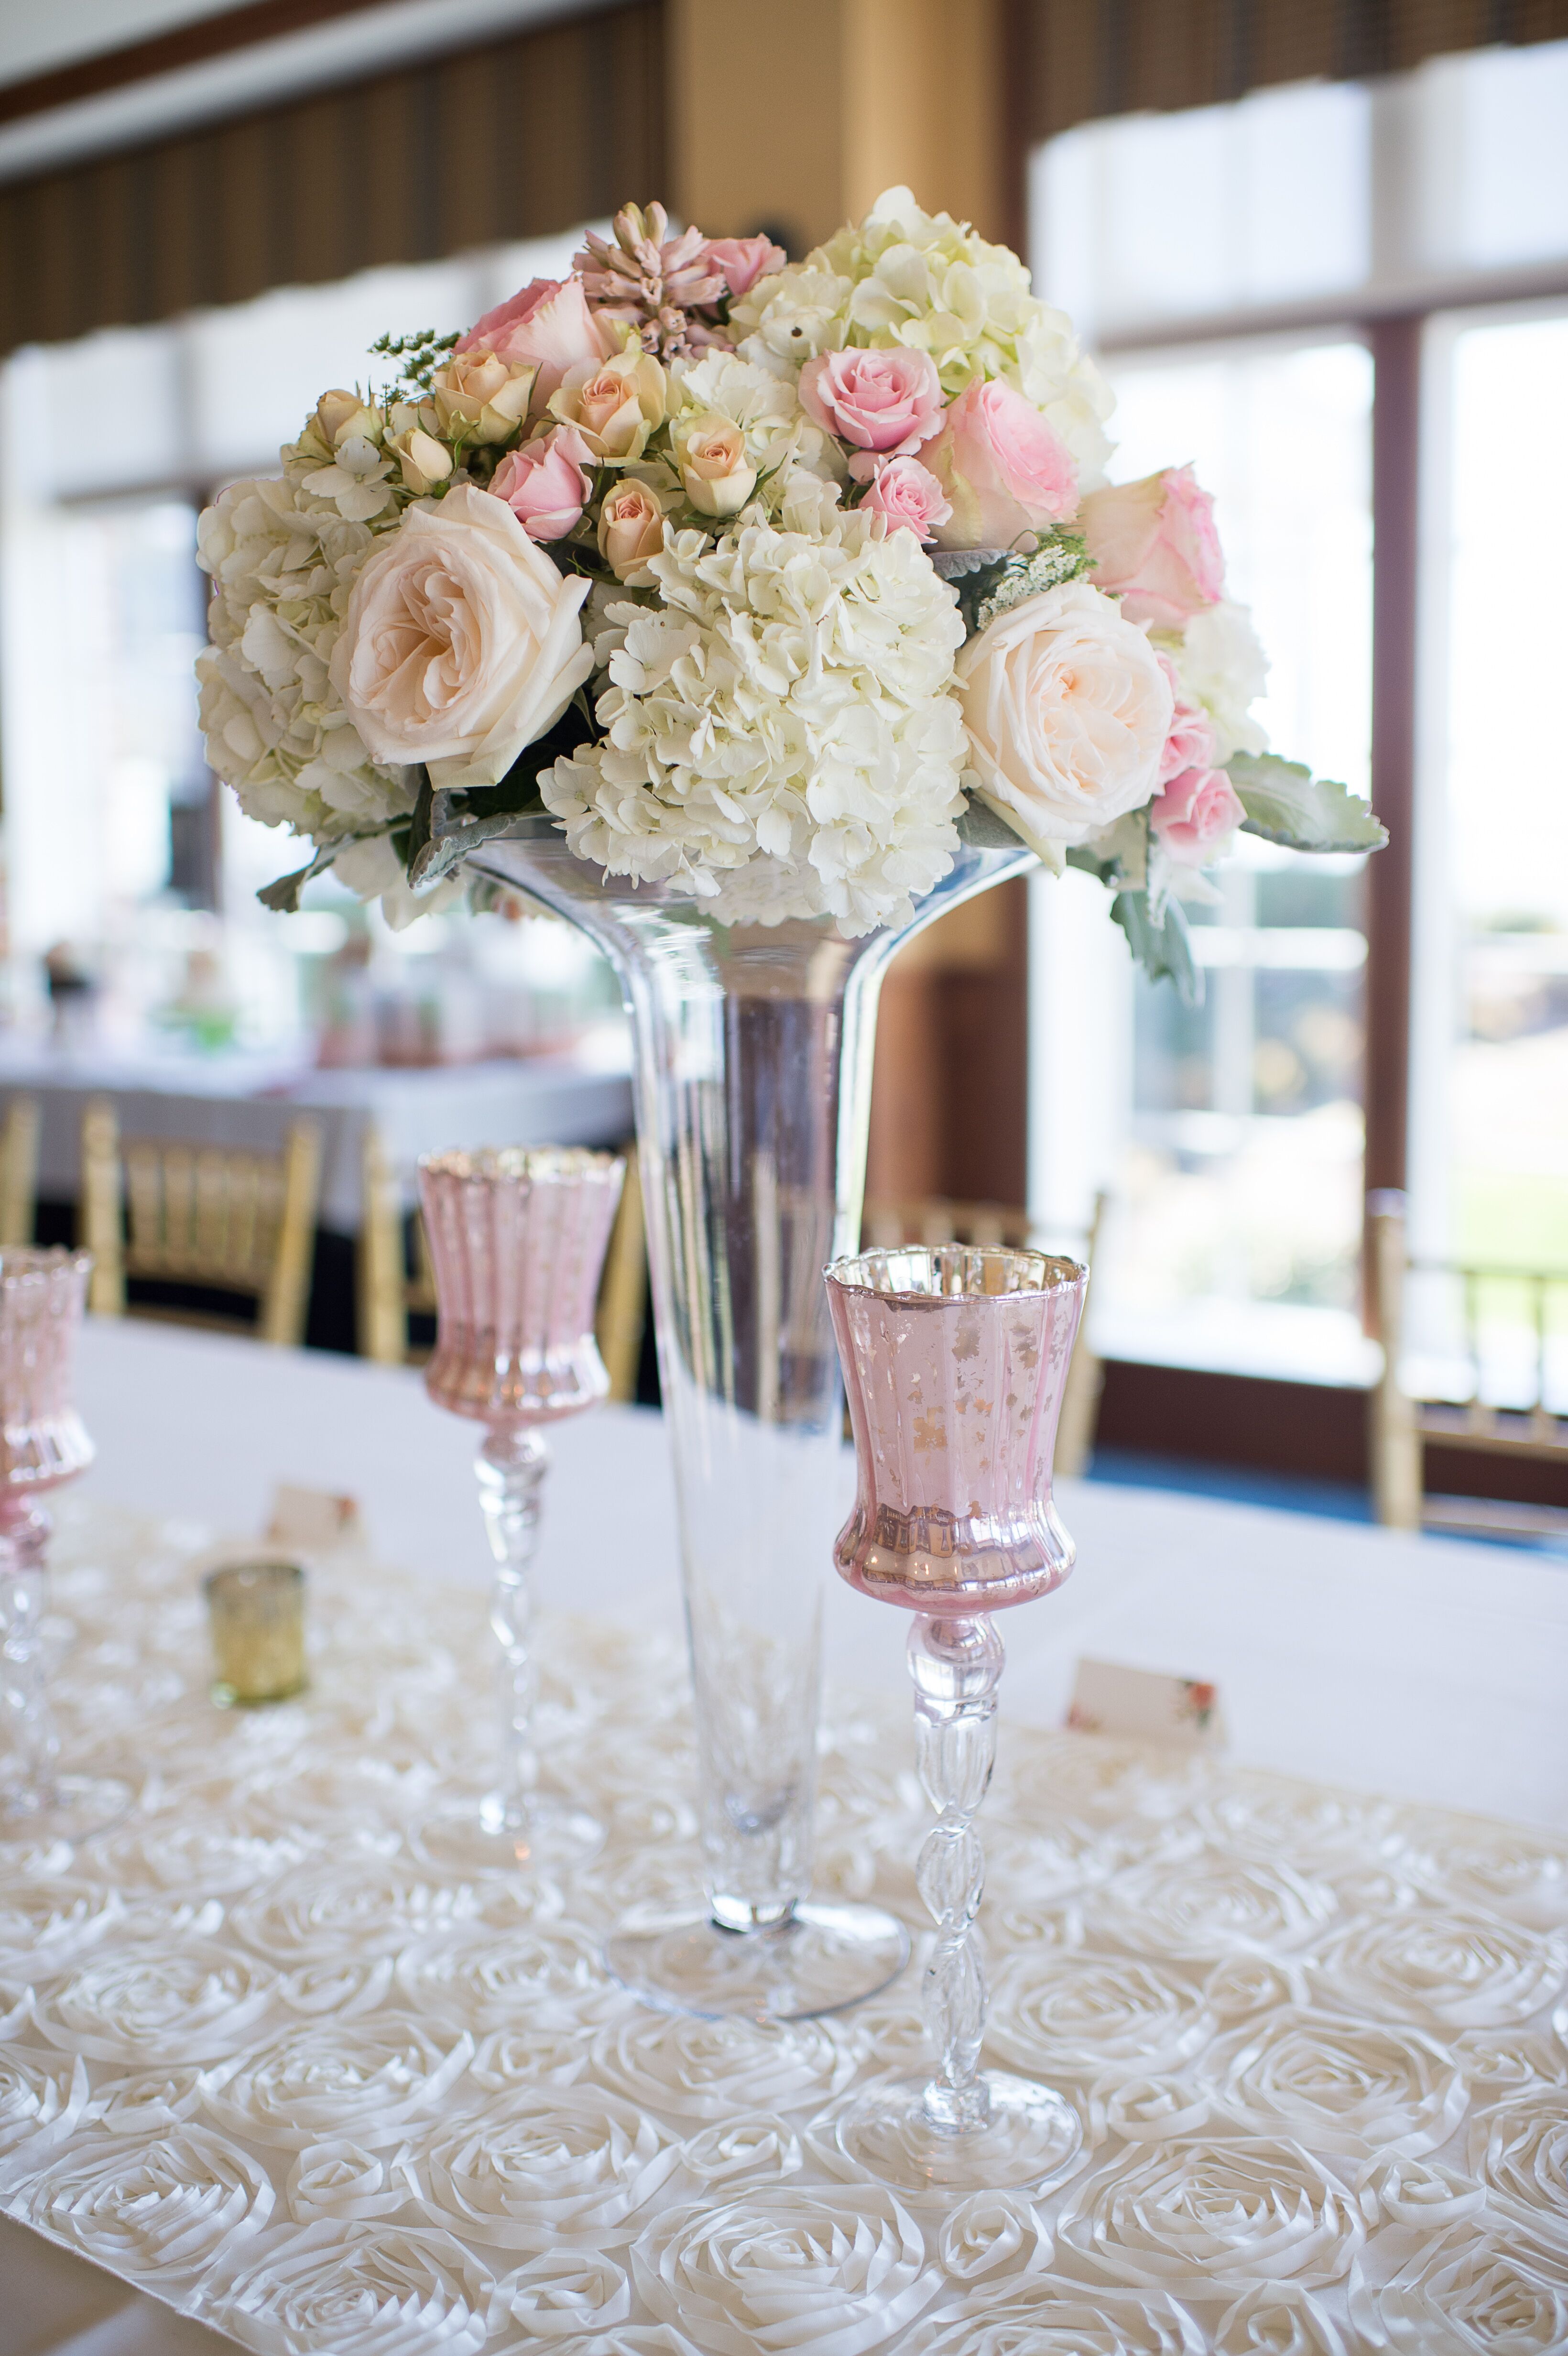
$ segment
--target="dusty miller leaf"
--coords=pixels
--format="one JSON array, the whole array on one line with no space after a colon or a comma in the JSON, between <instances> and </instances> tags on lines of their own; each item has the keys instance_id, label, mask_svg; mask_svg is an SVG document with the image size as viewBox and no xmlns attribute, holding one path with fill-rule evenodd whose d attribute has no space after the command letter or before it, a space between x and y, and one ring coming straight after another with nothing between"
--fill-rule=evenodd
<instances>
[{"instance_id":1,"label":"dusty miller leaf","mask_svg":"<svg viewBox=\"0 0 1568 2356\"><path fill-rule=\"evenodd\" d=\"M1202 976L1193 958L1189 930L1179 902L1168 900L1158 924L1152 920L1147 893L1125 890L1117 893L1112 905L1111 916L1125 933L1133 955L1153 980L1171 978L1184 1004L1196 1005L1202 1002Z\"/></svg>"},{"instance_id":2,"label":"dusty miller leaf","mask_svg":"<svg viewBox=\"0 0 1568 2356\"><path fill-rule=\"evenodd\" d=\"M956 821L959 839L964 844L981 849L1019 850L1027 848L1015 830L989 805L976 796L965 795L963 809Z\"/></svg>"},{"instance_id":3,"label":"dusty miller leaf","mask_svg":"<svg viewBox=\"0 0 1568 2356\"><path fill-rule=\"evenodd\" d=\"M1269 755L1237 754L1227 763L1227 773L1246 813L1243 829L1267 841L1313 852L1350 852L1379 849L1388 841L1387 833L1367 803L1339 782L1316 778L1306 766Z\"/></svg>"},{"instance_id":4,"label":"dusty miller leaf","mask_svg":"<svg viewBox=\"0 0 1568 2356\"><path fill-rule=\"evenodd\" d=\"M337 854L355 837L347 837L323 847L304 868L279 878L258 890L256 896L261 903L274 913L297 914L302 891L307 883L331 867Z\"/></svg>"}]
</instances>

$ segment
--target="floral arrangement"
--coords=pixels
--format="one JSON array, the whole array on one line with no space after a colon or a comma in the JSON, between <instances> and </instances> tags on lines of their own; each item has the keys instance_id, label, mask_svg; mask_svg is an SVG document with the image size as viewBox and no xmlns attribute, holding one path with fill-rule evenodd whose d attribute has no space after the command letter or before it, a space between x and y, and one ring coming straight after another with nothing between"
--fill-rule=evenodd
<instances>
[{"instance_id":1,"label":"floral arrangement","mask_svg":"<svg viewBox=\"0 0 1568 2356\"><path fill-rule=\"evenodd\" d=\"M1051 866L1087 866L1115 890L1114 912L1149 969L1191 978L1182 912L1240 827L1305 849L1368 849L1384 838L1364 802L1270 754L1252 711L1266 669L1245 609L1228 600L1210 498L1185 466L1118 487L1106 484L1108 392L1064 316L1034 299L1021 262L899 188L797 264L767 240L673 234L662 207L626 207L560 282L536 281L460 335L381 341L399 375L384 392L327 391L283 459L280 478L231 485L201 519L200 560L214 578L210 646L197 662L208 757L252 816L311 839L315 856L262 896L283 908L326 866L399 922L448 896L464 852L526 811L552 813L574 853L613 877L673 885L731 923L829 916L848 935L897 920L946 873L960 840L1022 841Z\"/></svg>"}]
</instances>

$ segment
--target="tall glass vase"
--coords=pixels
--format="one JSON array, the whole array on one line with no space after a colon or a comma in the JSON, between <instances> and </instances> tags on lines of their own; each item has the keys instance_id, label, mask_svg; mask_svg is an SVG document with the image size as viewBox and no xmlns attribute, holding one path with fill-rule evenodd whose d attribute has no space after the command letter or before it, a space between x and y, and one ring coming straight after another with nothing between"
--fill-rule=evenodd
<instances>
[{"instance_id":1,"label":"tall glass vase","mask_svg":"<svg viewBox=\"0 0 1568 2356\"><path fill-rule=\"evenodd\" d=\"M683 1920L625 1925L609 1944L612 1968L649 1999L695 2012L792 2018L834 2009L883 1986L908 1956L903 1927L880 1909L809 1901L823 1588L853 1473L844 1440L840 1376L822 1277L826 1262L859 1246L878 991L891 956L915 929L1030 862L1024 849L962 846L950 876L917 905L912 923L846 941L830 920L725 927L673 886L630 886L572 857L551 820L524 819L471 853L471 864L580 925L614 964L634 1028L636 1120L662 1393L674 1458L699 1767L708 1901Z\"/></svg>"}]
</instances>

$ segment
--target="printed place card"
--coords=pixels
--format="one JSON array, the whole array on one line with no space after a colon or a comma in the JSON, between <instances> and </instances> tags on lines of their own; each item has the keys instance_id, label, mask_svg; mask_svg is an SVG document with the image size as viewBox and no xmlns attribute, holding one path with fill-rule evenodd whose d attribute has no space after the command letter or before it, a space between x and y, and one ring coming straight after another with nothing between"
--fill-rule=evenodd
<instances>
[{"instance_id":1,"label":"printed place card","mask_svg":"<svg viewBox=\"0 0 1568 2356\"><path fill-rule=\"evenodd\" d=\"M267 1542L287 1548L320 1553L362 1545L365 1533L357 1500L349 1495L337 1495L307 1487L279 1483L274 1490L271 1514L264 1534Z\"/></svg>"},{"instance_id":2,"label":"printed place card","mask_svg":"<svg viewBox=\"0 0 1568 2356\"><path fill-rule=\"evenodd\" d=\"M1077 1730L1216 1751L1225 1748L1227 1736L1215 1683L1136 1669L1113 1663L1081 1657L1065 1724Z\"/></svg>"}]
</instances>

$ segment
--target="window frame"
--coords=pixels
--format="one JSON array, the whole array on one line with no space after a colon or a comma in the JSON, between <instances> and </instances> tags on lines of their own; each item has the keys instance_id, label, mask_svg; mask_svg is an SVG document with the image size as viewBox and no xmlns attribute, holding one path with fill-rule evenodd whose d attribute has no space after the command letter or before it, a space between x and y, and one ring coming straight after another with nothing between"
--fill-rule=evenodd
<instances>
[{"instance_id":1,"label":"window frame","mask_svg":"<svg viewBox=\"0 0 1568 2356\"><path fill-rule=\"evenodd\" d=\"M1568 262L1435 275L1418 284L1107 329L1092 346L1095 358L1124 359L1260 348L1334 337L1360 338L1371 354L1371 801L1390 841L1368 863L1366 891L1363 1235L1376 1194L1410 1186L1413 1139L1428 1133L1432 1046L1415 1000L1418 978L1436 953L1416 888L1428 898L1441 851L1433 704L1443 638L1440 509L1446 464L1441 371L1445 342L1467 327L1559 313L1568 302ZM1221 1424L1233 1420L1235 1389L1277 1397L1265 1440L1244 1450L1244 1460L1353 1480L1365 1478L1364 1443L1325 1394L1352 1387L1134 1361L1109 1367L1102 1440L1151 1452L1243 1461L1211 1427L1206 1393L1227 1395ZM1030 219L1035 142L1019 156L1018 218ZM1363 1248L1362 1322L1368 1334L1378 1338ZM1040 1083L1038 1040L1029 1053L1030 1091Z\"/></svg>"}]
</instances>

